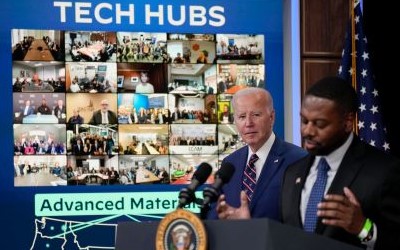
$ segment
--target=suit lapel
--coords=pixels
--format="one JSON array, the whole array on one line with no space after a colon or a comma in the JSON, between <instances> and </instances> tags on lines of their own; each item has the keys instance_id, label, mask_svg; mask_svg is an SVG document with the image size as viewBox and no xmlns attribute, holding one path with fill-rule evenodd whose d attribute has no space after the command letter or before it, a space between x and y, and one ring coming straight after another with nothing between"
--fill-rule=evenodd
<instances>
[{"instance_id":1,"label":"suit lapel","mask_svg":"<svg viewBox=\"0 0 400 250\"><path fill-rule=\"evenodd\" d=\"M339 167L337 172L327 193L334 194L338 194L343 195L343 187L349 187L358 174L363 164L362 157L364 151L360 145L358 139L353 139L353 141L346 153ZM322 234L326 227L326 226L322 224L320 218L317 223L316 232Z\"/></svg>"},{"instance_id":2,"label":"suit lapel","mask_svg":"<svg viewBox=\"0 0 400 250\"><path fill-rule=\"evenodd\" d=\"M233 176L231 180L229 181L228 185L232 185L233 186L235 190L239 190L239 194L242 188L242 183L244 172L247 163L248 149L249 151L248 146L247 146L242 149L244 150L239 150L240 155L239 153L238 157L235 157L235 161L237 161L238 162L234 162L235 167L235 171ZM238 195L237 199L240 199L240 195Z\"/></svg>"},{"instance_id":3,"label":"suit lapel","mask_svg":"<svg viewBox=\"0 0 400 250\"><path fill-rule=\"evenodd\" d=\"M282 161L282 157L275 154L275 151L272 155L270 151L270 153L265 162L261 173L260 174L253 196L252 201L250 204L250 210L252 210L256 204L260 196L264 195L265 191L268 187L270 184L271 180L275 175L280 167Z\"/></svg>"},{"instance_id":4,"label":"suit lapel","mask_svg":"<svg viewBox=\"0 0 400 250\"><path fill-rule=\"evenodd\" d=\"M293 212L292 218L296 218L296 221L294 222L298 227L303 228L300 211L301 197L303 188L309 172L315 157L311 155L310 155L305 158L305 164L301 164L300 168L298 170L295 174L294 178L291 180L294 180L294 188L291 199L292 203L290 204L292 205L298 209L291 209Z\"/></svg>"},{"instance_id":5,"label":"suit lapel","mask_svg":"<svg viewBox=\"0 0 400 250\"><path fill-rule=\"evenodd\" d=\"M358 145L360 145L358 140L353 141L353 142L346 153L340 165L336 175L329 190L329 193L343 194L343 187L347 187L351 184L358 173L363 164L362 157L364 150Z\"/></svg>"},{"instance_id":6,"label":"suit lapel","mask_svg":"<svg viewBox=\"0 0 400 250\"><path fill-rule=\"evenodd\" d=\"M265 195L265 193L271 183L275 176L279 171L283 162L283 158L282 145L282 141L277 138L272 146L259 177L255 191L250 206L250 211L255 207L258 200L260 196Z\"/></svg>"}]
</instances>

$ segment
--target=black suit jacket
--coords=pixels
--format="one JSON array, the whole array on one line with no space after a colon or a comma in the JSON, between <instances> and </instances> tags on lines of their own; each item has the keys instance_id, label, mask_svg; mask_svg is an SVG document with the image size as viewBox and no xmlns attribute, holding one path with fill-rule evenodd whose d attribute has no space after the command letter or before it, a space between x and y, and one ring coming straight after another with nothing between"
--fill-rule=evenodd
<instances>
[{"instance_id":1,"label":"black suit jacket","mask_svg":"<svg viewBox=\"0 0 400 250\"><path fill-rule=\"evenodd\" d=\"M102 119L101 110L98 110L93 113L92 117L89 122L89 124L102 124ZM109 124L117 124L118 122L117 115L112 111L108 110L108 120Z\"/></svg>"},{"instance_id":2,"label":"black suit jacket","mask_svg":"<svg viewBox=\"0 0 400 250\"><path fill-rule=\"evenodd\" d=\"M400 160L394 157L384 153L361 141L355 136L351 145L345 154L334 179L328 191L331 194L343 194L343 188L348 187L355 195L360 203L364 216L369 218L376 224L378 233L375 249L400 249ZM283 223L302 228L300 209L301 193L309 171L314 159L313 156L308 156L288 167L285 173L282 190L281 205L282 219ZM316 233L364 248L366 247L361 245L357 235L353 235L338 227L329 226L323 225L320 219L317 221Z\"/></svg>"}]
</instances>

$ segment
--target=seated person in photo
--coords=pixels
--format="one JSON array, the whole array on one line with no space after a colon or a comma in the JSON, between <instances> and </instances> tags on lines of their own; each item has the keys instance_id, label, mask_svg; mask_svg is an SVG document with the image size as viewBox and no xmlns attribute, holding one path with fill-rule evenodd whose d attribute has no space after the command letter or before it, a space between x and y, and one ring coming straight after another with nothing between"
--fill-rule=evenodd
<instances>
[{"instance_id":1,"label":"seated person in photo","mask_svg":"<svg viewBox=\"0 0 400 250\"><path fill-rule=\"evenodd\" d=\"M32 144L31 142L27 142L26 146L24 148L24 154L27 155L32 155L36 153L35 150L35 149Z\"/></svg>"},{"instance_id":2,"label":"seated person in photo","mask_svg":"<svg viewBox=\"0 0 400 250\"><path fill-rule=\"evenodd\" d=\"M257 77L255 83L255 87L264 88L265 86L265 84L264 75L260 73L256 75L258 76Z\"/></svg>"},{"instance_id":3,"label":"seated person in photo","mask_svg":"<svg viewBox=\"0 0 400 250\"><path fill-rule=\"evenodd\" d=\"M202 51L201 52L200 50L199 55L196 62L199 63L207 64L208 62L208 51L204 50Z\"/></svg>"},{"instance_id":4,"label":"seated person in photo","mask_svg":"<svg viewBox=\"0 0 400 250\"><path fill-rule=\"evenodd\" d=\"M186 174L188 174L192 173L194 169L193 166L188 166L186 170Z\"/></svg>"},{"instance_id":5,"label":"seated person in photo","mask_svg":"<svg viewBox=\"0 0 400 250\"><path fill-rule=\"evenodd\" d=\"M46 154L47 152L48 146L49 148L48 143L40 143L39 147L36 152L36 154Z\"/></svg>"},{"instance_id":6,"label":"seated person in photo","mask_svg":"<svg viewBox=\"0 0 400 250\"><path fill-rule=\"evenodd\" d=\"M131 181L130 177L127 172L126 169L122 169L121 174L119 179L119 183L124 185L130 183Z\"/></svg>"},{"instance_id":7,"label":"seated person in photo","mask_svg":"<svg viewBox=\"0 0 400 250\"><path fill-rule=\"evenodd\" d=\"M39 90L42 92L54 92L54 87L50 84L47 82L39 80L41 81L39 83L38 87L39 85Z\"/></svg>"},{"instance_id":8,"label":"seated person in photo","mask_svg":"<svg viewBox=\"0 0 400 250\"><path fill-rule=\"evenodd\" d=\"M25 51L24 53L23 46L20 44L22 43L17 43L14 50L12 54L12 60L16 60L21 61L23 60L25 56Z\"/></svg>"},{"instance_id":9,"label":"seated person in photo","mask_svg":"<svg viewBox=\"0 0 400 250\"><path fill-rule=\"evenodd\" d=\"M167 171L166 171L164 167L163 166L157 176L160 180L161 183L169 183L169 175Z\"/></svg>"},{"instance_id":10,"label":"seated person in photo","mask_svg":"<svg viewBox=\"0 0 400 250\"><path fill-rule=\"evenodd\" d=\"M104 155L107 153L105 152L104 151L102 147L99 147L96 152L95 150L93 153L95 155L100 155L98 156Z\"/></svg>"},{"instance_id":11,"label":"seated person in photo","mask_svg":"<svg viewBox=\"0 0 400 250\"><path fill-rule=\"evenodd\" d=\"M149 79L148 72L141 72L140 75L140 82L136 87L135 92L138 93L154 93L154 88L152 84L150 82L149 84Z\"/></svg>"},{"instance_id":12,"label":"seated person in photo","mask_svg":"<svg viewBox=\"0 0 400 250\"><path fill-rule=\"evenodd\" d=\"M185 47L184 46L183 58L185 63L189 63L191 62L190 57L191 59L191 50L189 48Z\"/></svg>"},{"instance_id":13,"label":"seated person in photo","mask_svg":"<svg viewBox=\"0 0 400 250\"><path fill-rule=\"evenodd\" d=\"M139 114L137 116L137 123L142 124L149 123L149 120L147 116L146 111L142 106L139 111Z\"/></svg>"},{"instance_id":14,"label":"seated person in photo","mask_svg":"<svg viewBox=\"0 0 400 250\"><path fill-rule=\"evenodd\" d=\"M54 92L54 88L49 84L46 82L45 82L38 78L34 79L29 84L25 85L24 86L23 91L26 92Z\"/></svg>"},{"instance_id":15,"label":"seated person in photo","mask_svg":"<svg viewBox=\"0 0 400 250\"><path fill-rule=\"evenodd\" d=\"M81 91L81 89L78 83L79 81L78 82L78 78L76 75L72 82L69 89L71 91L69 92L76 93Z\"/></svg>"},{"instance_id":16,"label":"seated person in photo","mask_svg":"<svg viewBox=\"0 0 400 250\"><path fill-rule=\"evenodd\" d=\"M182 59L181 53L177 53L177 56L174 58L173 63L185 63L185 61L183 57Z\"/></svg>"},{"instance_id":17,"label":"seated person in photo","mask_svg":"<svg viewBox=\"0 0 400 250\"><path fill-rule=\"evenodd\" d=\"M223 110L220 114L219 120L221 124L233 123L233 114L229 111L229 107L226 103L223 108Z\"/></svg>"},{"instance_id":18,"label":"seated person in photo","mask_svg":"<svg viewBox=\"0 0 400 250\"><path fill-rule=\"evenodd\" d=\"M63 105L64 101L61 99L60 98L57 102L57 106L55 106L53 110L53 114L58 118L60 124L61 123L65 123L66 115L66 108L64 104Z\"/></svg>"},{"instance_id":19,"label":"seated person in photo","mask_svg":"<svg viewBox=\"0 0 400 250\"><path fill-rule=\"evenodd\" d=\"M93 113L93 114L89 122L89 124L117 124L118 122L117 116L116 113L110 110L109 109L109 103L107 99L103 99L100 104L101 108Z\"/></svg>"},{"instance_id":20,"label":"seated person in photo","mask_svg":"<svg viewBox=\"0 0 400 250\"><path fill-rule=\"evenodd\" d=\"M68 121L69 124L83 124L84 122L84 118L79 115L79 112L77 108L73 109L73 116L70 117Z\"/></svg>"},{"instance_id":21,"label":"seated person in photo","mask_svg":"<svg viewBox=\"0 0 400 250\"><path fill-rule=\"evenodd\" d=\"M81 59L80 53L79 52L75 45L73 46L72 47L71 52L70 50L71 56L73 61L80 61Z\"/></svg>"},{"instance_id":22,"label":"seated person in photo","mask_svg":"<svg viewBox=\"0 0 400 250\"><path fill-rule=\"evenodd\" d=\"M37 108L37 113L40 114L38 113L43 114L51 114L51 109L48 107L47 102L45 98L43 98L42 101L41 105Z\"/></svg>"},{"instance_id":23,"label":"seated person in photo","mask_svg":"<svg viewBox=\"0 0 400 250\"><path fill-rule=\"evenodd\" d=\"M95 75L91 82L91 86L93 87L92 91L96 91L101 93L105 93L107 92L109 93L114 91L114 89L112 85L110 83L103 75L95 74Z\"/></svg>"},{"instance_id":24,"label":"seated person in photo","mask_svg":"<svg viewBox=\"0 0 400 250\"><path fill-rule=\"evenodd\" d=\"M127 146L126 147L126 151L125 149L124 154L137 154L136 149L137 144L133 142L132 142Z\"/></svg>"},{"instance_id":25,"label":"seated person in photo","mask_svg":"<svg viewBox=\"0 0 400 250\"><path fill-rule=\"evenodd\" d=\"M203 91L207 94L214 94L214 89L211 85L210 87L210 83L206 82L204 86L203 84L201 91Z\"/></svg>"},{"instance_id":26,"label":"seated person in photo","mask_svg":"<svg viewBox=\"0 0 400 250\"><path fill-rule=\"evenodd\" d=\"M14 83L13 84L13 92L20 92L22 91L22 87L23 87L22 83L18 77L17 77Z\"/></svg>"},{"instance_id":27,"label":"seated person in photo","mask_svg":"<svg viewBox=\"0 0 400 250\"><path fill-rule=\"evenodd\" d=\"M168 63L168 64L172 62L172 59L169 54L164 52L162 55L162 62L164 63Z\"/></svg>"},{"instance_id":28,"label":"seated person in photo","mask_svg":"<svg viewBox=\"0 0 400 250\"><path fill-rule=\"evenodd\" d=\"M110 171L108 172L109 182L110 184L114 184L118 182L116 181L119 181L119 175L118 171L113 168L115 167L111 167Z\"/></svg>"},{"instance_id":29,"label":"seated person in photo","mask_svg":"<svg viewBox=\"0 0 400 250\"><path fill-rule=\"evenodd\" d=\"M21 112L23 116L23 117L34 114L35 112L34 113L34 109L31 105L31 104L30 100L26 100L28 101L25 101L25 106L21 111Z\"/></svg>"},{"instance_id":30,"label":"seated person in photo","mask_svg":"<svg viewBox=\"0 0 400 250\"><path fill-rule=\"evenodd\" d=\"M84 153L84 144L83 146L81 140L77 140L73 147L73 154L76 155L83 155Z\"/></svg>"},{"instance_id":31,"label":"seated person in photo","mask_svg":"<svg viewBox=\"0 0 400 250\"><path fill-rule=\"evenodd\" d=\"M69 183L74 183L76 182L72 179L75 177L75 174L73 170L72 166L68 166L66 170L66 175L68 184Z\"/></svg>"},{"instance_id":32,"label":"seated person in photo","mask_svg":"<svg viewBox=\"0 0 400 250\"><path fill-rule=\"evenodd\" d=\"M14 146L14 155L22 155L24 152L24 148L21 144L20 142L16 142Z\"/></svg>"},{"instance_id":33,"label":"seated person in photo","mask_svg":"<svg viewBox=\"0 0 400 250\"><path fill-rule=\"evenodd\" d=\"M61 174L61 167L60 167L58 162L56 162L54 167L52 171L52 174L56 176L60 176Z\"/></svg>"},{"instance_id":34,"label":"seated person in photo","mask_svg":"<svg viewBox=\"0 0 400 250\"><path fill-rule=\"evenodd\" d=\"M107 79L103 78L100 82L99 80L97 86L97 91L101 93L110 93L115 92L115 90L114 88Z\"/></svg>"},{"instance_id":35,"label":"seated person in photo","mask_svg":"<svg viewBox=\"0 0 400 250\"><path fill-rule=\"evenodd\" d=\"M205 109L202 116L202 123L210 123L211 121L211 111L209 109Z\"/></svg>"},{"instance_id":36,"label":"seated person in photo","mask_svg":"<svg viewBox=\"0 0 400 250\"><path fill-rule=\"evenodd\" d=\"M134 117L128 110L124 105L120 105L118 109L118 123L121 124L131 124L135 122L135 118Z\"/></svg>"}]
</instances>

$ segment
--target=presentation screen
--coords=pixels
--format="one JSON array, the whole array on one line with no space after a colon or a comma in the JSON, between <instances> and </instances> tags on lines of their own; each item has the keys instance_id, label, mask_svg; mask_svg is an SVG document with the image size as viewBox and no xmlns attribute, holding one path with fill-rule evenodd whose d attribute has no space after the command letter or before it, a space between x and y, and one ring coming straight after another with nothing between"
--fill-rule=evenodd
<instances>
[{"instance_id":1,"label":"presentation screen","mask_svg":"<svg viewBox=\"0 0 400 250\"><path fill-rule=\"evenodd\" d=\"M246 3L236 0L224 3L220 1L168 1L154 0L133 2L126 0L101 2L89 0L85 2L46 0L33 3L27 0L13 1L5 0L0 13L5 21L0 24L0 71L3 87L0 95L2 102L1 137L3 166L0 172L0 210L4 215L5 225L14 225L3 234L8 240L3 243L5 249L44 249L79 248L114 249L116 223L123 221L138 221L159 220L178 207L178 192L191 182L193 174L201 163L207 162L213 170L205 185L213 184L215 174L226 156L245 145L236 129L231 101L235 92L250 87L267 88L274 97L274 104L277 115L273 131L283 139L283 62L282 1L256 0ZM186 208L195 213L200 213L199 205L192 203ZM202 185L197 196L202 198Z\"/></svg>"}]
</instances>

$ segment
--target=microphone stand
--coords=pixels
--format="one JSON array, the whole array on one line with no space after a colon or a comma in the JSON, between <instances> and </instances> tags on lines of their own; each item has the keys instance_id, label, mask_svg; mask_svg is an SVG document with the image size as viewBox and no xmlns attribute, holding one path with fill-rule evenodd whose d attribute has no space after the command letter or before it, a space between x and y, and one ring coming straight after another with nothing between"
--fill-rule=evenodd
<instances>
[{"instance_id":1,"label":"microphone stand","mask_svg":"<svg viewBox=\"0 0 400 250\"><path fill-rule=\"evenodd\" d=\"M204 200L196 197L194 193L195 192L188 192L188 190L184 189L180 192L179 198L183 198L190 202L184 205L182 204L179 205L178 208L182 208L187 205L188 205L193 202L199 206L200 208L200 219L206 219L208 212L210 209L210 205L208 204L205 205L203 204Z\"/></svg>"},{"instance_id":2,"label":"microphone stand","mask_svg":"<svg viewBox=\"0 0 400 250\"><path fill-rule=\"evenodd\" d=\"M207 215L210 210L210 204L205 204L204 206L203 201L202 199L198 199L201 201L200 203L196 202L196 204L200 205L200 219L204 220L207 219Z\"/></svg>"},{"instance_id":3,"label":"microphone stand","mask_svg":"<svg viewBox=\"0 0 400 250\"><path fill-rule=\"evenodd\" d=\"M211 203L217 200L219 196L219 191L215 188L211 186L209 187L205 187L203 191L203 196L205 197L204 199L202 204L200 204L201 208L201 217L202 219L206 219L207 217L207 215L211 207L210 203ZM206 202L204 202L205 199Z\"/></svg>"}]
</instances>

